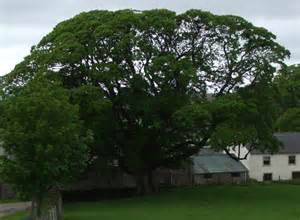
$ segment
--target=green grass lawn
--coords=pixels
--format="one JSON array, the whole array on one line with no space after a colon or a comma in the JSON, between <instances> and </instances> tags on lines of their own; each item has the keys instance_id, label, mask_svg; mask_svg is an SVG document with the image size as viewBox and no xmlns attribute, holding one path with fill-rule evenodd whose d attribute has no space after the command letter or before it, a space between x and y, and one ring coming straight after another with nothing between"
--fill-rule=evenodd
<instances>
[{"instance_id":1,"label":"green grass lawn","mask_svg":"<svg viewBox=\"0 0 300 220\"><path fill-rule=\"evenodd\" d=\"M1 220L23 220L25 215L25 212L20 212L16 213L12 215L11 215L8 217L1 218Z\"/></svg>"},{"instance_id":2,"label":"green grass lawn","mask_svg":"<svg viewBox=\"0 0 300 220\"><path fill-rule=\"evenodd\" d=\"M67 204L65 207L65 220L154 220L193 220L197 219L210 220L285 220L300 220L300 185L271 184L273 185L228 186L212 186L175 189L169 192L164 192L158 195L154 195L145 197L88 203L79 203ZM15 220L18 218L4 218L4 220Z\"/></svg>"}]
</instances>

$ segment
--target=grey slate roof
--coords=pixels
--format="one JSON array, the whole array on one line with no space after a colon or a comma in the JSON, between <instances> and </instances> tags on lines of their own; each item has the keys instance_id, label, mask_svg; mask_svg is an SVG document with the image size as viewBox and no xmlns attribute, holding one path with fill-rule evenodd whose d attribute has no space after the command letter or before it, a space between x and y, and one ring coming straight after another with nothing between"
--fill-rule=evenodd
<instances>
[{"instance_id":1,"label":"grey slate roof","mask_svg":"<svg viewBox=\"0 0 300 220\"><path fill-rule=\"evenodd\" d=\"M276 154L300 154L300 132L286 132L284 133L275 133L274 135L283 145ZM263 154L263 152L257 151L253 151L252 154Z\"/></svg>"},{"instance_id":2,"label":"grey slate roof","mask_svg":"<svg viewBox=\"0 0 300 220\"><path fill-rule=\"evenodd\" d=\"M246 167L240 162L233 159L227 155L222 153L215 152L211 150L207 149L202 149L199 154L192 157L192 163L193 161L192 170L193 174L197 174L216 173L227 173L242 172L246 172L248 171Z\"/></svg>"}]
</instances>

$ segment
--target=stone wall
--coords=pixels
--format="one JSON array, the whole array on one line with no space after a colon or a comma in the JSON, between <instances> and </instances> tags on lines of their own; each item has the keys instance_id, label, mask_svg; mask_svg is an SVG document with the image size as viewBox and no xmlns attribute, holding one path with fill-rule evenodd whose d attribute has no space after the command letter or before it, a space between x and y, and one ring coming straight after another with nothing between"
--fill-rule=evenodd
<instances>
[{"instance_id":1,"label":"stone wall","mask_svg":"<svg viewBox=\"0 0 300 220\"><path fill-rule=\"evenodd\" d=\"M103 174L95 172L90 172L79 180L69 185L70 186L65 189L69 191L86 190L101 189L105 188L109 189L124 188L131 188L135 187L135 181L133 177L117 170L115 171L114 171L109 174Z\"/></svg>"},{"instance_id":2,"label":"stone wall","mask_svg":"<svg viewBox=\"0 0 300 220\"><path fill-rule=\"evenodd\" d=\"M159 185L164 186L187 186L192 184L192 176L190 170L191 169L176 169L178 170L170 169L160 169L154 172L155 179L155 182Z\"/></svg>"},{"instance_id":3,"label":"stone wall","mask_svg":"<svg viewBox=\"0 0 300 220\"><path fill-rule=\"evenodd\" d=\"M81 178L81 180L77 181L65 189L69 191L76 190L84 190L103 189L108 188L106 189L136 188L136 183L134 177L118 170L116 170L108 174L104 174L93 172L88 173L85 177ZM153 178L156 184L163 186L180 186L191 185L192 181L191 175L189 169L180 169L176 170L168 169L157 169L153 174Z\"/></svg>"},{"instance_id":4,"label":"stone wall","mask_svg":"<svg viewBox=\"0 0 300 220\"><path fill-rule=\"evenodd\" d=\"M248 178L248 172L242 172L238 174L238 175L230 173L223 173L203 174L194 174L193 177L193 184L195 185L214 184L242 184L247 182Z\"/></svg>"}]
</instances>

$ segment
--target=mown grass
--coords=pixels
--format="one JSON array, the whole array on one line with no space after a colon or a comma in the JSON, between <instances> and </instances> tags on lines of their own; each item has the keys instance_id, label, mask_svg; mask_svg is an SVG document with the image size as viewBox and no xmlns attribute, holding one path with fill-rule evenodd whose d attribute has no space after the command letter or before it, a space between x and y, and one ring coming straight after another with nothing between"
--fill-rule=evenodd
<instances>
[{"instance_id":1,"label":"mown grass","mask_svg":"<svg viewBox=\"0 0 300 220\"><path fill-rule=\"evenodd\" d=\"M176 189L156 195L137 198L133 198L99 202L66 204L65 209L65 220L154 220L192 220L196 219L211 220L261 220L300 220L300 186L296 185L278 184L272 184L270 185L229 186L207 186ZM16 220L16 218L6 218L3 220Z\"/></svg>"},{"instance_id":2,"label":"mown grass","mask_svg":"<svg viewBox=\"0 0 300 220\"><path fill-rule=\"evenodd\" d=\"M25 217L27 213L24 212L26 211L20 211L22 212L18 212L7 217L4 217L0 219L2 220L23 220Z\"/></svg>"}]
</instances>

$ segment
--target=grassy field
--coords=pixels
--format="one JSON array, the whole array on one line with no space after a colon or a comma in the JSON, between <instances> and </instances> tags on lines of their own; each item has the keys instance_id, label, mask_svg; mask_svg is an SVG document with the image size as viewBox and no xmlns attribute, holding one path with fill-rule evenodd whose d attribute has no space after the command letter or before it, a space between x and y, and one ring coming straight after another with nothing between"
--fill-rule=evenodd
<instances>
[{"instance_id":1,"label":"grassy field","mask_svg":"<svg viewBox=\"0 0 300 220\"><path fill-rule=\"evenodd\" d=\"M65 207L65 220L154 220L192 220L196 219L211 220L261 220L300 220L300 185L271 184L273 185L230 186L215 186L187 188L176 189L156 195L138 198L123 199L111 201L107 201L88 203L79 203L67 204ZM4 218L4 220L16 220L19 218Z\"/></svg>"},{"instance_id":2,"label":"grassy field","mask_svg":"<svg viewBox=\"0 0 300 220\"><path fill-rule=\"evenodd\" d=\"M1 220L23 220L25 215L25 212L18 212L18 213L11 215L8 217L1 218Z\"/></svg>"}]
</instances>

